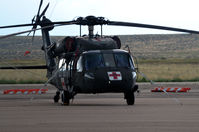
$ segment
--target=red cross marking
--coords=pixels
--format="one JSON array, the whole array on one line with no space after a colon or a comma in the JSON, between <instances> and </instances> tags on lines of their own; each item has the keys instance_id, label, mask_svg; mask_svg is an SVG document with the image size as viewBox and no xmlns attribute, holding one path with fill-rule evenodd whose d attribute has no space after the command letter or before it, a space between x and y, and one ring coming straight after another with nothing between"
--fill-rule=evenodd
<instances>
[{"instance_id":1,"label":"red cross marking","mask_svg":"<svg viewBox=\"0 0 199 132\"><path fill-rule=\"evenodd\" d=\"M109 74L109 76L114 78L115 79L119 79L117 78L121 76L122 75L115 73L117 72L112 72L112 74Z\"/></svg>"}]
</instances>

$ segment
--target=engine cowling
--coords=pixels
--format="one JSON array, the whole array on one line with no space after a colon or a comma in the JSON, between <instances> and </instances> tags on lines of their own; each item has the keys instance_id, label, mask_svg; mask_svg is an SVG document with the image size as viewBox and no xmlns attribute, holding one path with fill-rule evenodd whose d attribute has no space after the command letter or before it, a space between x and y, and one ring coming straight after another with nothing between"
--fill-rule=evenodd
<instances>
[{"instance_id":1,"label":"engine cowling","mask_svg":"<svg viewBox=\"0 0 199 132\"><path fill-rule=\"evenodd\" d=\"M92 50L105 50L116 49L120 49L121 45L121 41L120 40L117 36L112 36L114 37L98 37L94 38L84 37L66 37L57 43L56 44L54 50L54 54L57 56L61 56L61 55L69 53L78 51L79 52L87 51Z\"/></svg>"}]
</instances>

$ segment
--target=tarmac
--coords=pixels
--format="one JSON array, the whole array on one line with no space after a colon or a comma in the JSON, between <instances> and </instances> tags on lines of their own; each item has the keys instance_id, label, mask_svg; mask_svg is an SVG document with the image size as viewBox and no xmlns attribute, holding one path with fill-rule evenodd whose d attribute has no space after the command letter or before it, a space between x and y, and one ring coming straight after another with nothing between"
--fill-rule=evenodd
<instances>
[{"instance_id":1,"label":"tarmac","mask_svg":"<svg viewBox=\"0 0 199 132\"><path fill-rule=\"evenodd\" d=\"M59 103L54 103L52 99L56 91L56 89L50 85L46 87L40 84L32 85L0 85L0 132L33 132L37 131L46 132L99 132L140 132L169 132L199 132L199 83L192 83L186 82L184 83L158 83L155 85L151 85L148 83L143 83L139 84L141 92L136 94L135 105L131 106L127 105L123 94L105 93L107 94L78 94L72 102L70 106L63 106ZM46 94L30 94L26 95L20 94L9 95L4 95L3 91L7 89L31 89L33 88L47 88L48 90ZM149 90L157 86L174 87L190 87L191 91L184 93L170 93L169 94L159 92L157 93L153 93Z\"/></svg>"}]
</instances>

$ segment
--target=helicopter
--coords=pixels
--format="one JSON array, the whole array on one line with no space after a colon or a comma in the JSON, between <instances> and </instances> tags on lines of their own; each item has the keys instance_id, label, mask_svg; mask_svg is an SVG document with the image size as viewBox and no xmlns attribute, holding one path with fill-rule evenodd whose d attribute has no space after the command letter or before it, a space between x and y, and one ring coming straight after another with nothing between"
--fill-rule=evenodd
<instances>
[{"instance_id":1,"label":"helicopter","mask_svg":"<svg viewBox=\"0 0 199 132\"><path fill-rule=\"evenodd\" d=\"M43 43L41 48L45 54L46 66L26 66L14 67L14 68L19 69L47 69L47 74L48 82L57 88L57 91L54 97L54 101L55 103L59 102L60 98L63 105L69 105L71 100L78 94L82 93L86 94L109 93L124 93L124 99L126 99L127 105L134 105L135 101L135 92L138 91L138 86L136 83L136 79L138 71L136 67L134 62L134 58L130 50L127 45L128 50L121 49L121 42L118 36L103 36L103 25L117 26L121 26L145 28L165 30L189 33L194 34L199 34L199 31L162 26L145 24L137 23L116 21L112 21L108 20L103 17L88 16L84 17L78 17L77 19L70 21L65 21L53 22L45 16L45 14L49 6L49 2L40 15L40 11L43 1L41 0L37 14L32 20L32 23L28 24L11 25L5 26L0 26L0 29L7 28L11 28L28 26L32 26L32 30L29 30L3 36L0 36L0 40L1 39L16 35L33 32L33 39L36 30L41 30ZM80 29L80 35L77 37L71 36L67 36L63 39L57 42L51 42L50 36L49 32L58 26L66 26L68 25L79 25ZM101 26L101 35L94 35L94 28L97 24ZM88 26L88 35L81 35L81 26ZM1 67L0 69L14 69L11 67ZM38 25L42 28L37 28Z\"/></svg>"}]
</instances>

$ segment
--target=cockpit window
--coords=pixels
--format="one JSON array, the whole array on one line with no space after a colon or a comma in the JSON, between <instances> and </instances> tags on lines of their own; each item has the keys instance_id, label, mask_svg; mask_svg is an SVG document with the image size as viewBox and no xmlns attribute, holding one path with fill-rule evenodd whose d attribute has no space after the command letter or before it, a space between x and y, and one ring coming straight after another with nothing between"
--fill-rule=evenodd
<instances>
[{"instance_id":1,"label":"cockpit window","mask_svg":"<svg viewBox=\"0 0 199 132\"><path fill-rule=\"evenodd\" d=\"M85 54L85 59L84 57L85 65L85 69L88 70L104 67L125 67L134 69L134 66L131 58L129 54L125 53L88 53L90 54Z\"/></svg>"},{"instance_id":2,"label":"cockpit window","mask_svg":"<svg viewBox=\"0 0 199 132\"><path fill-rule=\"evenodd\" d=\"M118 53L113 55L115 56L115 60L117 67L130 67L129 62L129 58L128 54Z\"/></svg>"},{"instance_id":3,"label":"cockpit window","mask_svg":"<svg viewBox=\"0 0 199 132\"><path fill-rule=\"evenodd\" d=\"M77 72L82 72L83 71L82 62L82 56L80 56L77 62L77 65L76 66Z\"/></svg>"},{"instance_id":4,"label":"cockpit window","mask_svg":"<svg viewBox=\"0 0 199 132\"><path fill-rule=\"evenodd\" d=\"M106 66L104 64L104 63L102 54L98 53L96 54L86 54L85 57L85 69L87 70L94 69Z\"/></svg>"},{"instance_id":5,"label":"cockpit window","mask_svg":"<svg viewBox=\"0 0 199 132\"><path fill-rule=\"evenodd\" d=\"M129 61L130 63L131 69L135 69L134 62L133 63L133 58L131 57L129 57Z\"/></svg>"},{"instance_id":6,"label":"cockpit window","mask_svg":"<svg viewBox=\"0 0 199 132\"><path fill-rule=\"evenodd\" d=\"M110 54L106 53L104 53L103 55L106 68L107 67L115 67L115 63L113 54L108 53Z\"/></svg>"}]
</instances>

